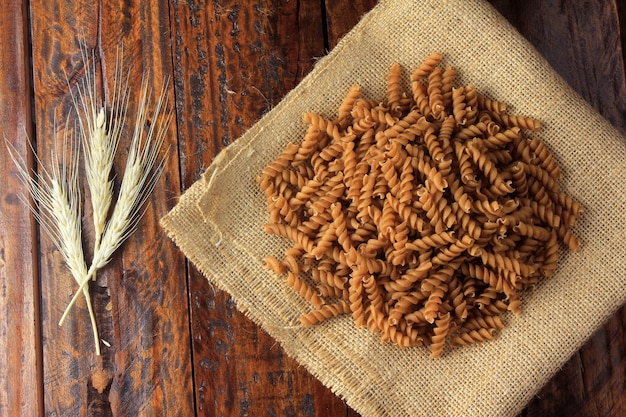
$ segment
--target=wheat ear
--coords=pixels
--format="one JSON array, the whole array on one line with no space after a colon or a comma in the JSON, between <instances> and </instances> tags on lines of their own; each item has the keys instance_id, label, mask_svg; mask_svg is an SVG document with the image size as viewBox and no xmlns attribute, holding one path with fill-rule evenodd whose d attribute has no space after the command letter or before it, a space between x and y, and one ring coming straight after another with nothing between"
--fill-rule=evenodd
<instances>
[{"instance_id":1,"label":"wheat ear","mask_svg":"<svg viewBox=\"0 0 626 417\"><path fill-rule=\"evenodd\" d=\"M79 161L77 140L70 134L66 124L64 143L62 151L62 162L56 145L51 153L52 165L50 171L46 170L33 149L39 172L33 172L29 176L24 160L18 157L12 145L5 139L10 156L17 168L20 179L24 183L37 207L35 207L22 195L38 222L56 246L77 283L83 282L88 273L85 262L82 244L80 192L78 184L78 161ZM88 289L84 287L81 291L86 300L90 317L97 354L100 354L98 330ZM66 149L69 134L70 149Z\"/></svg>"},{"instance_id":2,"label":"wheat ear","mask_svg":"<svg viewBox=\"0 0 626 417\"><path fill-rule=\"evenodd\" d=\"M104 106L99 103L96 78L96 59L93 50L90 55L85 46L81 44L81 53L85 70L85 75L77 85L77 95L75 95L68 80L74 106L77 111L84 154L85 171L87 178L92 209L94 233L93 253L98 252L113 197L113 185L112 172L114 161L122 130L123 123L114 123L115 119L124 121L128 107L129 93L128 83L130 75L122 76L122 61L123 53L117 52L111 108L108 120ZM96 277L95 271L90 277L95 281ZM64 321L63 317L60 324Z\"/></svg>"},{"instance_id":3,"label":"wheat ear","mask_svg":"<svg viewBox=\"0 0 626 417\"><path fill-rule=\"evenodd\" d=\"M98 250L106 223L108 214L113 197L113 182L111 175L115 156L120 139L122 128L122 123L114 123L114 118L120 120L125 118L129 100L128 75L122 76L122 66L121 55L118 50L115 70L113 94L111 102L111 110L107 121L105 108L97 102L96 61L94 53L88 54L85 47L81 47L81 52L85 68L85 75L77 85L78 95L72 94L74 106L79 114L79 122L84 154L85 168L90 194L93 216L93 222L95 239L94 244L94 254Z\"/></svg>"},{"instance_id":4,"label":"wheat ear","mask_svg":"<svg viewBox=\"0 0 626 417\"><path fill-rule=\"evenodd\" d=\"M146 75L142 80L141 90L133 134L120 189L112 214L107 223L99 246L94 254L90 268L66 309L61 319L61 324L73 306L79 294L86 286L97 270L105 266L110 260L112 255L132 233L143 214L142 208L145 202L152 192L164 168L165 158L159 160L159 155L172 118L172 112L164 110L168 107L167 92L167 82L164 86L155 106L147 132L144 128L147 123L148 112L147 107L151 97L151 92Z\"/></svg>"}]
</instances>

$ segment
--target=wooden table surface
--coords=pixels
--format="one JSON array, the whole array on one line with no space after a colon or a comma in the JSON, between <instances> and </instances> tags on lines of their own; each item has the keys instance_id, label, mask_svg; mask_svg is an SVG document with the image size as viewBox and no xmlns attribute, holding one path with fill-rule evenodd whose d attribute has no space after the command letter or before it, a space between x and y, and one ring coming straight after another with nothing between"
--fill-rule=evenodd
<instances>
[{"instance_id":1,"label":"wooden table surface","mask_svg":"<svg viewBox=\"0 0 626 417\"><path fill-rule=\"evenodd\" d=\"M100 61L105 80L111 81L117 46L123 43L134 89L147 68L155 81L170 77L168 93L176 115L167 137L170 152L163 176L150 199L140 227L90 286L101 336L103 353L96 357L84 299L80 301L62 328L56 324L75 288L58 252L17 196L25 191L3 146L0 155L0 416L358 416L281 350L271 338L243 316L228 295L212 287L164 234L157 222L200 175L219 151L233 142L296 85L376 1L217 0L105 1L4 1L0 13L0 130L35 170L26 137L31 138L44 164L55 139L54 116L64 118L72 104L65 77L81 77L80 40L84 39ZM492 0L492 4L545 56L559 74L620 131L626 135L626 89L623 46L626 16L623 2L612 0L585 2ZM626 408L626 307L621 307L563 367L526 407L521 416L625 416ZM122 171L122 156L115 162L116 172ZM130 99L132 108L139 98L134 93ZM94 232L86 225L85 240Z\"/></svg>"}]
</instances>

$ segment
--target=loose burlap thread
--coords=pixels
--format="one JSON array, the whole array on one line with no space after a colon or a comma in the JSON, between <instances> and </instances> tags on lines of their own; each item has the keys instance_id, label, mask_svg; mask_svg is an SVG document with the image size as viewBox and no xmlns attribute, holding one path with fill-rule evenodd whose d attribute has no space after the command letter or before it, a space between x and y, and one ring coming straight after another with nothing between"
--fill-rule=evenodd
<instances>
[{"instance_id":1,"label":"loose burlap thread","mask_svg":"<svg viewBox=\"0 0 626 417\"><path fill-rule=\"evenodd\" d=\"M383 1L354 28L277 107L219 155L201 178L182 196L177 206L161 220L166 232L210 282L229 293L245 313L281 344L285 351L364 416L514 416L588 338L626 299L626 265L624 238L626 234L626 192L621 182L626 170L626 140L571 89L520 34L487 3L480 0L452 0ZM583 243L578 253L562 251L557 273L523 296L522 314L505 316L507 327L499 332L497 339L480 345L445 350L442 359L430 360L427 347L403 349L381 341L365 328L356 329L349 315L309 328L302 327L298 318L312 307L264 266L263 258L268 255L281 257L289 242L265 233L262 226L268 221L266 201L255 180L265 165L275 159L288 142L300 143L307 129L301 118L304 112L317 112L332 119L350 85L359 84L366 98L384 98L388 68L397 61L403 68L405 85L412 70L433 51L443 54L445 63L458 70L458 85L474 84L479 92L509 104L511 112L536 118L543 123L539 133L563 169L562 188L586 208L574 231Z\"/></svg>"}]
</instances>

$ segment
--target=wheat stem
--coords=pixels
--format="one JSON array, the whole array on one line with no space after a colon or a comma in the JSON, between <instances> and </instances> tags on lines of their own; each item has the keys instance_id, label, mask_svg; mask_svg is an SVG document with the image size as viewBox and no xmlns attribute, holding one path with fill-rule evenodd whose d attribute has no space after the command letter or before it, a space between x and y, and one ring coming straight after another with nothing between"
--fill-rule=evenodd
<instances>
[{"instance_id":1,"label":"wheat stem","mask_svg":"<svg viewBox=\"0 0 626 417\"><path fill-rule=\"evenodd\" d=\"M58 324L62 326L70 311L73 306L77 300L81 293L87 291L87 285L92 278L96 274L96 269L92 266L77 282L79 286L78 290L75 292L73 296L61 317Z\"/></svg>"}]
</instances>

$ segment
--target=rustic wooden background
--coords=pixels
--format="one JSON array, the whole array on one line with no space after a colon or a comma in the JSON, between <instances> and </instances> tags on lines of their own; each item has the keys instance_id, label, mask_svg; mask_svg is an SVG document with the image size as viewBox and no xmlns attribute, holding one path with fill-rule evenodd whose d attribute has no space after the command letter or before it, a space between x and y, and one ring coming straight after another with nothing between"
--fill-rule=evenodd
<instances>
[{"instance_id":1,"label":"rustic wooden background","mask_svg":"<svg viewBox=\"0 0 626 417\"><path fill-rule=\"evenodd\" d=\"M35 169L26 138L31 137L43 162L58 134L53 127L54 115L65 115L72 104L65 78L82 76L79 43L83 38L102 63L102 80L110 83L117 46L124 43L133 85L138 85L142 72L148 69L155 83L169 76L169 96L175 107L175 121L167 138L171 149L165 172L152 197L140 227L91 287L102 339L111 344L95 357L85 304L81 301L62 328L56 323L75 287L58 254L18 198L23 189L4 147L0 152L0 416L358 416L289 357L265 333L241 315L228 295L211 287L165 236L157 223L223 148L229 145L293 88L361 17L377 3L373 0L200 0L138 1L6 0L0 9L0 130ZM626 14L625 3L615 0L585 2L492 0L492 4L530 40L569 84L626 135L626 89L623 46ZM621 307L524 409L522 416L625 416L626 408L626 307Z\"/></svg>"}]
</instances>

